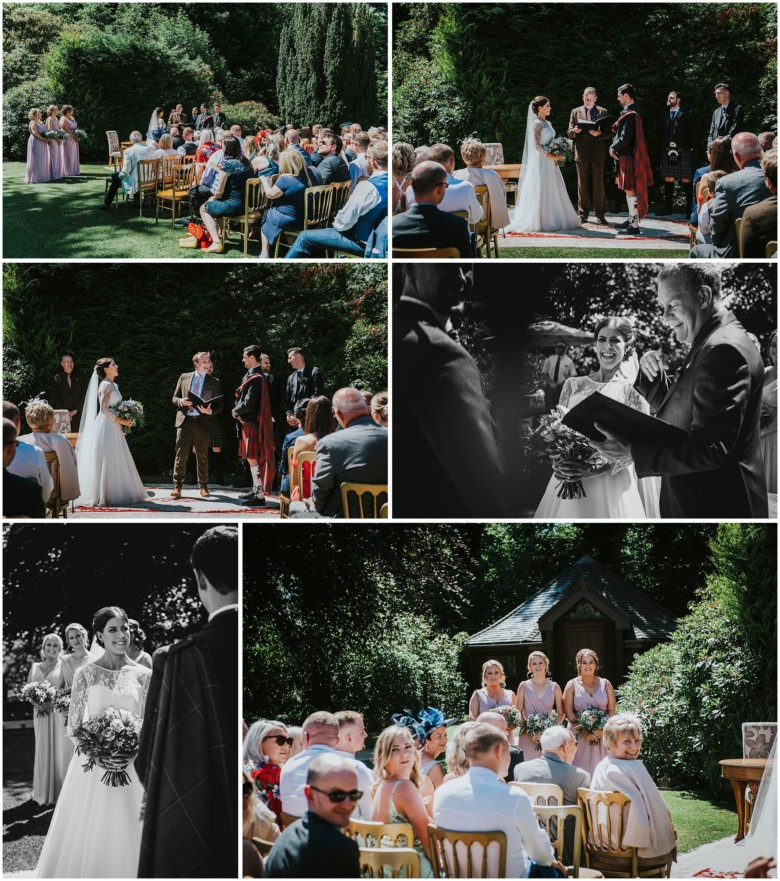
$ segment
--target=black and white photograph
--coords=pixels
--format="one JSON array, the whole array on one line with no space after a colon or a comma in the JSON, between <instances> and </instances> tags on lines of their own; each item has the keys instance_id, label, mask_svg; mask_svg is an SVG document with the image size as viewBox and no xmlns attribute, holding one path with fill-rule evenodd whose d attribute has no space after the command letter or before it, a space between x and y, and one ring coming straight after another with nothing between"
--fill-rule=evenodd
<instances>
[{"instance_id":1,"label":"black and white photograph","mask_svg":"<svg viewBox=\"0 0 780 881\"><path fill-rule=\"evenodd\" d=\"M165 524L13 524L3 528L3 711L4 877L77 878L236 877L238 698L239 604L239 537L237 525L204 526Z\"/></svg>"},{"instance_id":2,"label":"black and white photograph","mask_svg":"<svg viewBox=\"0 0 780 881\"><path fill-rule=\"evenodd\" d=\"M410 263L394 265L393 349L393 516L405 518L530 517L541 519L763 519L776 516L777 468L776 270L756 264L710 264L689 262L660 264L471 264Z\"/></svg>"}]
</instances>

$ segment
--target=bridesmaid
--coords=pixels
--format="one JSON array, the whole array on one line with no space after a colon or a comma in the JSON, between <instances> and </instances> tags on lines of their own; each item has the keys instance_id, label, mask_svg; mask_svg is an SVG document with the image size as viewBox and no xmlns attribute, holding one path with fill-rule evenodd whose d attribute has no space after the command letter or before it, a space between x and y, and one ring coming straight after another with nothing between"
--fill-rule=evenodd
<instances>
[{"instance_id":1,"label":"bridesmaid","mask_svg":"<svg viewBox=\"0 0 780 881\"><path fill-rule=\"evenodd\" d=\"M49 144L50 158L50 179L53 181L60 180L63 176L63 146L61 141L54 140L50 140ZM51 104L47 109L47 116L45 128L50 131L54 130L59 131L60 127L59 121L57 117L58 109L57 104Z\"/></svg>"},{"instance_id":2,"label":"bridesmaid","mask_svg":"<svg viewBox=\"0 0 780 881\"><path fill-rule=\"evenodd\" d=\"M559 685L549 678L549 660L545 654L540 651L535 651L529 654L527 666L529 679L520 683L517 690L517 701L516 705L524 720L531 714L555 714L555 724L560 724L564 718L562 693ZM538 740L526 734L521 734L518 740L518 746L523 750L524 760L528 761L541 756Z\"/></svg>"},{"instance_id":3,"label":"bridesmaid","mask_svg":"<svg viewBox=\"0 0 780 881\"><path fill-rule=\"evenodd\" d=\"M76 670L80 667L94 659L87 649L88 634L85 628L77 623L70 623L65 629L66 655L62 658L61 669L62 687L70 692ZM73 756L75 747L65 729L68 717L61 717L63 722L62 739L62 751L65 771Z\"/></svg>"},{"instance_id":4,"label":"bridesmaid","mask_svg":"<svg viewBox=\"0 0 780 881\"><path fill-rule=\"evenodd\" d=\"M32 799L41 806L54 805L59 795L67 768L63 761L64 757L61 745L62 733L62 725L59 715L49 705L49 712L43 715L34 710L35 752ZM55 632L44 636L41 649L41 661L33 664L28 677L28 683L47 680L57 689L62 688L61 655L63 646L61 638Z\"/></svg>"},{"instance_id":5,"label":"bridesmaid","mask_svg":"<svg viewBox=\"0 0 780 881\"><path fill-rule=\"evenodd\" d=\"M150 655L142 649L146 636L145 632L141 628L139 622L134 619L128 619L130 631L131 644L127 651L127 655L137 663L152 669L152 659Z\"/></svg>"},{"instance_id":6,"label":"bridesmaid","mask_svg":"<svg viewBox=\"0 0 780 881\"><path fill-rule=\"evenodd\" d=\"M43 133L47 130L41 119L41 110L35 106L28 113L29 123L28 127L30 135L27 147L27 162L25 178L25 183L41 183L50 181L50 145Z\"/></svg>"},{"instance_id":7,"label":"bridesmaid","mask_svg":"<svg viewBox=\"0 0 780 881\"><path fill-rule=\"evenodd\" d=\"M580 675L567 683L563 696L564 711L573 733L577 735L577 749L572 764L584 770L592 775L596 765L607 755L600 730L591 735L584 732L580 733L576 721L579 714L589 708L596 708L606 712L610 717L615 714L616 698L612 685L607 679L597 676L599 661L596 653L585 647L576 654L576 665Z\"/></svg>"},{"instance_id":8,"label":"bridesmaid","mask_svg":"<svg viewBox=\"0 0 780 881\"><path fill-rule=\"evenodd\" d=\"M480 714L504 705L514 706L516 702L516 697L513 691L506 689L506 679L503 667L497 660L488 660L482 666L482 688L474 691L469 702L469 721L475 721Z\"/></svg>"},{"instance_id":9,"label":"bridesmaid","mask_svg":"<svg viewBox=\"0 0 780 881\"><path fill-rule=\"evenodd\" d=\"M62 107L62 116L60 120L60 127L69 136L62 141L63 163L63 176L76 176L80 174L79 150L79 139L74 133L79 126L73 117L73 107L67 104Z\"/></svg>"}]
</instances>

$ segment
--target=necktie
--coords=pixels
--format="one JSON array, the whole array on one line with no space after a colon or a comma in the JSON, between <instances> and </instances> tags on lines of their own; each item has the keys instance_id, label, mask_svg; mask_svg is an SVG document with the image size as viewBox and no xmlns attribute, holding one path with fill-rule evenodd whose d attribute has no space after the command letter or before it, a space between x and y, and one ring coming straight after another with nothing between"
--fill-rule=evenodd
<instances>
[{"instance_id":1,"label":"necktie","mask_svg":"<svg viewBox=\"0 0 780 881\"><path fill-rule=\"evenodd\" d=\"M561 360L559 356L556 361L553 377L553 382L556 383L558 382L560 368Z\"/></svg>"},{"instance_id":2,"label":"necktie","mask_svg":"<svg viewBox=\"0 0 780 881\"><path fill-rule=\"evenodd\" d=\"M589 109L589 118L591 121L595 120L595 107Z\"/></svg>"},{"instance_id":3,"label":"necktie","mask_svg":"<svg viewBox=\"0 0 780 881\"><path fill-rule=\"evenodd\" d=\"M72 388L72 382L71 375L69 374L67 374L67 380L69 388Z\"/></svg>"}]
</instances>

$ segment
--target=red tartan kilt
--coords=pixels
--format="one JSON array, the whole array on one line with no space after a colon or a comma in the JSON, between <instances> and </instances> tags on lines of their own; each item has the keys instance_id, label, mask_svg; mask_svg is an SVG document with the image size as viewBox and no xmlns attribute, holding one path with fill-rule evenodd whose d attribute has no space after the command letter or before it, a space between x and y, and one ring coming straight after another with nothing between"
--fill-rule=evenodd
<instances>
[{"instance_id":1,"label":"red tartan kilt","mask_svg":"<svg viewBox=\"0 0 780 881\"><path fill-rule=\"evenodd\" d=\"M238 449L238 455L243 458L252 459L260 459L259 423L255 420L242 423Z\"/></svg>"},{"instance_id":2,"label":"red tartan kilt","mask_svg":"<svg viewBox=\"0 0 780 881\"><path fill-rule=\"evenodd\" d=\"M617 176L617 184L619 189L626 190L636 191L634 168L634 159L632 155L620 155Z\"/></svg>"}]
</instances>

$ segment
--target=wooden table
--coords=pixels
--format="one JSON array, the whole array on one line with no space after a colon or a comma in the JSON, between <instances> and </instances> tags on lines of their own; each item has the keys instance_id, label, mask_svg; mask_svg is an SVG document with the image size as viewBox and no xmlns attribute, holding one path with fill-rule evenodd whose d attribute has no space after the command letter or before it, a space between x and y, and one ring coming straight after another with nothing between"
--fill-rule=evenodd
<instances>
[{"instance_id":1,"label":"wooden table","mask_svg":"<svg viewBox=\"0 0 780 881\"><path fill-rule=\"evenodd\" d=\"M759 784L761 780L767 763L767 759L726 759L719 762L722 769L722 777L730 780L735 794L738 818L738 832L734 842L740 842L746 835L746 791L749 784Z\"/></svg>"}]
</instances>

